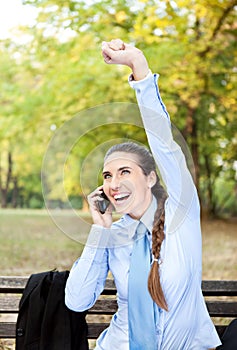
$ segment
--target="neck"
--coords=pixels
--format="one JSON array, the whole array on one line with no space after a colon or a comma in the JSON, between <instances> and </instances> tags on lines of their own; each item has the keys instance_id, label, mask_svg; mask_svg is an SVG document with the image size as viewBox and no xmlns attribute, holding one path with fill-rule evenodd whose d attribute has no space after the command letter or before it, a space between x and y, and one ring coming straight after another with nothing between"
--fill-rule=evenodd
<instances>
[{"instance_id":1,"label":"neck","mask_svg":"<svg viewBox=\"0 0 237 350\"><path fill-rule=\"evenodd\" d=\"M153 198L152 193L151 193L149 198L148 200L142 208L140 208L140 207L133 211L133 212L127 214L132 218L138 220L142 219L141 218L150 206Z\"/></svg>"}]
</instances>

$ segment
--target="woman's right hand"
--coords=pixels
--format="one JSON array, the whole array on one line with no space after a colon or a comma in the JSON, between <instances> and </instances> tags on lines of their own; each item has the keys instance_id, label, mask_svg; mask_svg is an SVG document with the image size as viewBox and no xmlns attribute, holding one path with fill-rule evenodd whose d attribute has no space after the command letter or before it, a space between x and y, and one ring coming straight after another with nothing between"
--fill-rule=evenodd
<instances>
[{"instance_id":1,"label":"woman's right hand","mask_svg":"<svg viewBox=\"0 0 237 350\"><path fill-rule=\"evenodd\" d=\"M104 187L100 186L98 188L88 195L87 200L88 198L89 207L92 217L93 223L108 228L112 227L111 226L113 221L112 218L112 212L113 208L112 204L109 205L104 214L100 213L99 208L98 210L97 202L101 199L100 195L102 194L103 188Z\"/></svg>"}]
</instances>

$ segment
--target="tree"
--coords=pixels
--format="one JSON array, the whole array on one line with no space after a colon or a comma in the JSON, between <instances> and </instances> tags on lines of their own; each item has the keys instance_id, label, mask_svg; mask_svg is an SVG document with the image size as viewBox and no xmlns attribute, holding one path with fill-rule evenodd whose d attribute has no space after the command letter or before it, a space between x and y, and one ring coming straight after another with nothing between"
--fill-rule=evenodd
<instances>
[{"instance_id":1,"label":"tree","mask_svg":"<svg viewBox=\"0 0 237 350\"><path fill-rule=\"evenodd\" d=\"M23 29L33 37L27 45L16 48L21 54L21 61L18 65L19 71L29 77L30 83L27 88L27 95L20 104L23 117L24 130L28 130L28 124L38 136L34 141L36 154L42 157L52 134L51 128L58 128L79 112L101 104L121 101L135 102L134 95L126 83L129 70L121 67L105 67L100 54L100 45L102 40L109 40L115 37L121 37L124 41L133 43L144 51L149 60L152 70L160 73L162 95L174 123L182 132L191 150L195 166L196 182L203 205L213 214L217 214L222 200L219 195L220 181L232 183L232 187L225 186L233 198L235 172L232 167L236 158L236 57L235 53L236 31L235 27L237 2L233 0L223 0L163 1L146 0L140 1L128 1L120 0L93 2L70 0L65 1L51 0L25 0L24 2L38 7L39 15L35 28ZM69 166L72 177L66 181L68 193L82 195L77 176L80 169L76 160L82 163L86 153L83 152L94 144L94 135L88 134L84 139L84 144L80 146L80 151L73 148ZM105 128L103 132L105 138L113 134L113 125L110 130ZM128 132L121 128L122 137ZM30 123L32 110L35 118ZM88 121L87 130L93 129ZM121 84L113 84L112 81L121 81ZM15 110L15 117L20 111Z\"/></svg>"}]
</instances>

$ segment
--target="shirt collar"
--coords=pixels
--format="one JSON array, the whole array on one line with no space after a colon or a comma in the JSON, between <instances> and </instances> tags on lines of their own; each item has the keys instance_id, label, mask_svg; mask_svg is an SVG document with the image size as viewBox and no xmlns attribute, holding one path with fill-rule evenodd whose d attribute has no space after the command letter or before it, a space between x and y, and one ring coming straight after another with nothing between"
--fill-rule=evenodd
<instances>
[{"instance_id":1,"label":"shirt collar","mask_svg":"<svg viewBox=\"0 0 237 350\"><path fill-rule=\"evenodd\" d=\"M155 212L157 208L157 201L155 197L153 195L152 201L150 205L146 211L143 215L140 220L147 228L150 234L152 231L154 219Z\"/></svg>"}]
</instances>

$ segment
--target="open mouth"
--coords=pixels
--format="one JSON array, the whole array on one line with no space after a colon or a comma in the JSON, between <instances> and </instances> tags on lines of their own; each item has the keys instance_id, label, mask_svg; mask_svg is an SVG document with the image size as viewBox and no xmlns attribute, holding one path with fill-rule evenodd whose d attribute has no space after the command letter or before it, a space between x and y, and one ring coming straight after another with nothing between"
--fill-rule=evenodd
<instances>
[{"instance_id":1,"label":"open mouth","mask_svg":"<svg viewBox=\"0 0 237 350\"><path fill-rule=\"evenodd\" d=\"M117 203L122 203L124 202L129 198L130 194L116 194L115 196L114 194L114 198L116 202Z\"/></svg>"}]
</instances>

